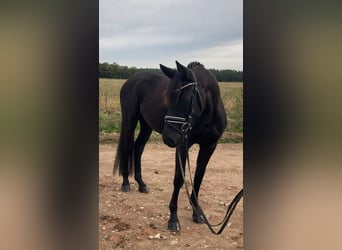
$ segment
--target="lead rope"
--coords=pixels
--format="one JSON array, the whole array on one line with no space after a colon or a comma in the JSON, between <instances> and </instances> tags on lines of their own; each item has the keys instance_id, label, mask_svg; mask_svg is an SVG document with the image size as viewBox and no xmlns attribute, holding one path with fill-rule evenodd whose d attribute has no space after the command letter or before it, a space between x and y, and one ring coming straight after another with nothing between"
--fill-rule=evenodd
<instances>
[{"instance_id":1,"label":"lead rope","mask_svg":"<svg viewBox=\"0 0 342 250\"><path fill-rule=\"evenodd\" d=\"M228 222L238 203L243 196L243 189L241 189L228 206L226 214L223 220L219 223L214 225L210 224L208 220L198 202L197 195L194 189L194 187L191 175L190 164L188 150L187 150L186 151L186 159L188 166L190 181L192 187L192 191L194 195L195 201L197 205L192 202L191 197L188 186L185 179L185 175L182 162L179 150L177 155L184 183L187 195L190 203L197 216L200 216L213 234L218 235L222 233L226 226ZM213 227L215 227L219 226L222 225L220 229L216 232ZM185 135L186 148L187 149L187 140L187 135Z\"/></svg>"}]
</instances>

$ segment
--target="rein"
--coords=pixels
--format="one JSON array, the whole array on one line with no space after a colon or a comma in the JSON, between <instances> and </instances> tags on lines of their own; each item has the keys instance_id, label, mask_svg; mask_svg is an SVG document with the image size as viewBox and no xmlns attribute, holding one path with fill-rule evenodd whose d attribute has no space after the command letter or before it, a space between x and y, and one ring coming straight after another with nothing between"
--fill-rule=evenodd
<instances>
[{"instance_id":1,"label":"rein","mask_svg":"<svg viewBox=\"0 0 342 250\"><path fill-rule=\"evenodd\" d=\"M195 204L192 202L191 197L188 186L185 179L185 171L184 173L185 168L182 163L181 158L179 151L178 152L177 157L179 162L183 180L188 198L191 205L196 214L202 218L204 223L208 226L209 229L213 234L218 235L222 233L226 226L228 222L238 203L243 196L243 189L241 189L228 206L226 214L224 218L220 223L216 224L210 224L208 220L198 202L197 195L194 189L193 181L192 180L190 168L190 164L188 150L186 152L186 159L188 166L190 181L192 188L192 192L194 195L195 200ZM220 229L217 231L212 227L216 227L219 226L222 225ZM187 147L187 136L185 133L185 137L186 149Z\"/></svg>"}]
</instances>

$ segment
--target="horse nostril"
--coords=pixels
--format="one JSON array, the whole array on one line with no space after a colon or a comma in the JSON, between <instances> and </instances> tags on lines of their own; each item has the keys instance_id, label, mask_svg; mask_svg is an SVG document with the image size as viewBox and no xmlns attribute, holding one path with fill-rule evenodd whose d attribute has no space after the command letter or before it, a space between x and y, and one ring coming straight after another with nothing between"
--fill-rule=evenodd
<instances>
[{"instance_id":1,"label":"horse nostril","mask_svg":"<svg viewBox=\"0 0 342 250\"><path fill-rule=\"evenodd\" d=\"M166 137L163 137L163 140L166 145L172 148L176 147L176 143L170 138Z\"/></svg>"}]
</instances>

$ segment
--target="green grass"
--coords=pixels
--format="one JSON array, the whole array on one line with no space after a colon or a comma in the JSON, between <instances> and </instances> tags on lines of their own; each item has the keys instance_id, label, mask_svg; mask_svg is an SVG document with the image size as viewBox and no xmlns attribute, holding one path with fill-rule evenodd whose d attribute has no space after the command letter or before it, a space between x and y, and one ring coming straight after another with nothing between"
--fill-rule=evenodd
<instances>
[{"instance_id":1,"label":"green grass","mask_svg":"<svg viewBox=\"0 0 342 250\"><path fill-rule=\"evenodd\" d=\"M107 142L112 141L116 142L120 131L121 119L121 113L119 95L121 87L125 80L121 79L99 79L99 122L100 142ZM222 137L219 142L223 143L228 142L238 143L243 141L243 84L240 82L219 82L221 95L228 118L228 125ZM151 141L160 141L161 136L154 132L151 137Z\"/></svg>"},{"instance_id":2,"label":"green grass","mask_svg":"<svg viewBox=\"0 0 342 250\"><path fill-rule=\"evenodd\" d=\"M234 83L220 82L219 84L222 98L228 119L228 125L225 132L243 132L243 88L242 83Z\"/></svg>"}]
</instances>

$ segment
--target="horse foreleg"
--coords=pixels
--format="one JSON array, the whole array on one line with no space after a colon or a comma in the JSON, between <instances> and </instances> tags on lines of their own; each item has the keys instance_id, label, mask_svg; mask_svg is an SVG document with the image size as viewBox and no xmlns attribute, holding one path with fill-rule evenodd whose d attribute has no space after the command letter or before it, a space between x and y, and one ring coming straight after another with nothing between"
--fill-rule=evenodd
<instances>
[{"instance_id":1,"label":"horse foreleg","mask_svg":"<svg viewBox=\"0 0 342 250\"><path fill-rule=\"evenodd\" d=\"M177 214L178 206L178 198L180 189L184 183L184 182L181 171L182 166L184 171L186 156L186 150L184 146L181 146L176 148L176 167L174 179L174 188L172 196L169 204L170 214L170 218L168 222L168 230L171 231L180 231L180 226ZM181 158L181 164L180 164L178 156L180 152Z\"/></svg>"},{"instance_id":2,"label":"horse foreleg","mask_svg":"<svg viewBox=\"0 0 342 250\"><path fill-rule=\"evenodd\" d=\"M195 223L203 223L203 220L200 214L196 212L198 205L198 196L201 184L205 173L206 167L216 147L217 143L216 143L209 146L204 145L200 145L200 149L198 154L197 161L196 169L194 179L194 189L192 192L191 196L191 200L194 205L192 218Z\"/></svg>"},{"instance_id":3,"label":"horse foreleg","mask_svg":"<svg viewBox=\"0 0 342 250\"><path fill-rule=\"evenodd\" d=\"M177 214L178 206L178 198L180 189L182 186L184 182L182 176L179 169L176 173L174 180L174 190L169 204L170 214L170 218L168 222L168 230L171 231L180 231L180 226Z\"/></svg>"}]
</instances>

